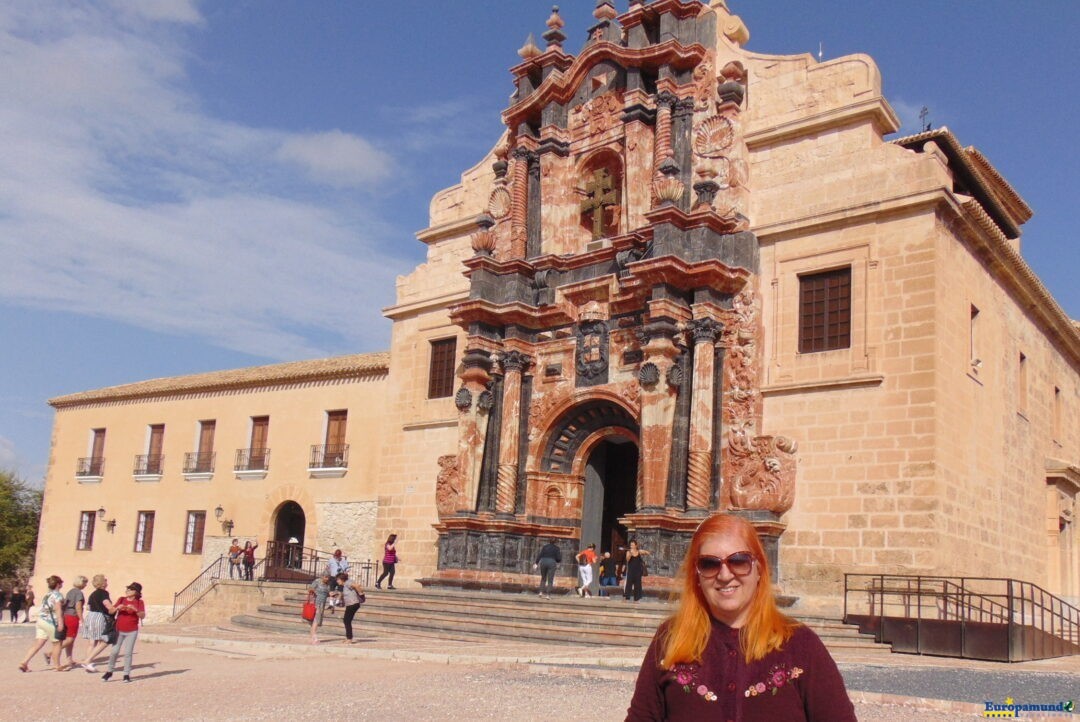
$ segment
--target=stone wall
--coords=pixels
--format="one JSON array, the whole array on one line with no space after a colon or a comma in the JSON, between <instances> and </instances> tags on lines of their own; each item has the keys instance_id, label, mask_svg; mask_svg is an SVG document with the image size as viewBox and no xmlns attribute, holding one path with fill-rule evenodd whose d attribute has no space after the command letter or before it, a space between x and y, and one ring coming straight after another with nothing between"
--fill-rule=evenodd
<instances>
[{"instance_id":1,"label":"stone wall","mask_svg":"<svg viewBox=\"0 0 1080 722\"><path fill-rule=\"evenodd\" d=\"M281 601L286 594L295 592L300 588L296 585L265 582L238 582L222 581L211 589L199 600L174 621L184 624L217 624L228 622L234 615L255 613L260 606ZM299 619L300 609L298 604L297 616ZM167 617L157 621L166 621Z\"/></svg>"},{"instance_id":2,"label":"stone wall","mask_svg":"<svg viewBox=\"0 0 1080 722\"><path fill-rule=\"evenodd\" d=\"M319 519L318 537L314 540L316 548L329 552L340 548L349 559L356 563L368 560L379 561L373 557L373 550L381 545L376 543L375 530L378 508L378 502L374 500L353 502L331 502L315 503L316 513Z\"/></svg>"}]
</instances>

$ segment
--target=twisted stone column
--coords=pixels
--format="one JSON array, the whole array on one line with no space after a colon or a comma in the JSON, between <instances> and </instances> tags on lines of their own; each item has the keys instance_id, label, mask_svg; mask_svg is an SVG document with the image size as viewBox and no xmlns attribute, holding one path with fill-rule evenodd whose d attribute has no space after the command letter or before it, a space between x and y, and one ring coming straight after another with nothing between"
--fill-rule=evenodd
<instances>
[{"instance_id":1,"label":"twisted stone column","mask_svg":"<svg viewBox=\"0 0 1080 722\"><path fill-rule=\"evenodd\" d=\"M513 164L511 186L511 207L510 211L511 221L511 258L516 259L525 258L527 249L528 178L530 151L522 147L518 147L512 152Z\"/></svg>"},{"instance_id":2,"label":"twisted stone column","mask_svg":"<svg viewBox=\"0 0 1080 722\"><path fill-rule=\"evenodd\" d=\"M500 452L497 469L496 512L503 514L514 514L516 501L519 461L519 435L521 411L522 372L532 364L532 359L525 354L515 350L506 353L501 360L504 372L503 387L503 403L502 426L499 447Z\"/></svg>"},{"instance_id":3,"label":"twisted stone column","mask_svg":"<svg viewBox=\"0 0 1080 722\"><path fill-rule=\"evenodd\" d=\"M687 507L691 510L707 510L710 506L710 483L713 458L713 420L714 344L722 329L721 324L709 318L693 319L688 325L694 344L693 378L691 406L687 490Z\"/></svg>"}]
</instances>

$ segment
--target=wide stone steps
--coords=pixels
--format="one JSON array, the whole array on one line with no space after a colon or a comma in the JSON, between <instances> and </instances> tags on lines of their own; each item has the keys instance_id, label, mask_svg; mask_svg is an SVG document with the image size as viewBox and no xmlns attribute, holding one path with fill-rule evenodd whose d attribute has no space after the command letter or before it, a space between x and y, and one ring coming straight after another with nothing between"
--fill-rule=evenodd
<instances>
[{"instance_id":1,"label":"wide stone steps","mask_svg":"<svg viewBox=\"0 0 1080 722\"><path fill-rule=\"evenodd\" d=\"M458 640L501 638L526 642L629 647L647 647L657 627L673 610L672 605L654 601L628 602L619 597L581 599L576 597L541 599L534 595L442 590L371 590L354 623L356 635L374 631ZM303 589L298 587L295 593L286 594L281 601L259 607L257 613L233 616L233 625L270 631L303 634L310 626L300 618L300 609L305 598ZM832 620L807 618L801 620L813 629L830 649L855 649L888 654L888 646L875 644L872 635L860 634L855 627ZM339 607L336 614L325 614L321 637L343 636L342 611Z\"/></svg>"}]
</instances>

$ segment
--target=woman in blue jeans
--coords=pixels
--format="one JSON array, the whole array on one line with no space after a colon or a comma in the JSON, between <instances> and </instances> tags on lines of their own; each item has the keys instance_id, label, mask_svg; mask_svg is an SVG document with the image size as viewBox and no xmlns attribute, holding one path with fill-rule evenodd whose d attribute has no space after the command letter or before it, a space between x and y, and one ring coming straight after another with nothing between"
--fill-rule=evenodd
<instances>
[{"instance_id":1,"label":"woman in blue jeans","mask_svg":"<svg viewBox=\"0 0 1080 722\"><path fill-rule=\"evenodd\" d=\"M124 596L113 605L116 619L115 623L118 636L109 658L108 665L108 671L102 676L103 681L108 681L112 676L116 666L117 659L122 649L126 651L123 682L131 682L130 674L132 667L133 652L141 620L145 617L145 608L142 598L142 586L137 582L133 582L126 587Z\"/></svg>"}]
</instances>

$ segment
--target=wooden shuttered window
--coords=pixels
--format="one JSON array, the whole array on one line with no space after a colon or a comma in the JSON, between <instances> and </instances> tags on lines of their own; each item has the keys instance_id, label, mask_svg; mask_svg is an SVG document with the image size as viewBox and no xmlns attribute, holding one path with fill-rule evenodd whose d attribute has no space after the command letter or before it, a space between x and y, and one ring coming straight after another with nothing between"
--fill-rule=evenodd
<instances>
[{"instance_id":1,"label":"wooden shuttered window","mask_svg":"<svg viewBox=\"0 0 1080 722\"><path fill-rule=\"evenodd\" d=\"M94 533L97 513L94 511L84 511L80 513L80 521L77 539L77 550L91 550L93 545Z\"/></svg>"},{"instance_id":2,"label":"wooden shuttered window","mask_svg":"<svg viewBox=\"0 0 1080 722\"><path fill-rule=\"evenodd\" d=\"M206 511L187 511L187 522L184 551L185 554L202 554L205 527Z\"/></svg>"},{"instance_id":3,"label":"wooden shuttered window","mask_svg":"<svg viewBox=\"0 0 1080 722\"><path fill-rule=\"evenodd\" d=\"M851 344L851 268L847 267L841 269L801 276L799 280L799 354L849 348Z\"/></svg>"},{"instance_id":4,"label":"wooden shuttered window","mask_svg":"<svg viewBox=\"0 0 1080 722\"><path fill-rule=\"evenodd\" d=\"M138 516L134 549L135 552L147 553L151 551L152 547L153 535L155 516L155 512L151 511L139 511Z\"/></svg>"},{"instance_id":5,"label":"wooden shuttered window","mask_svg":"<svg viewBox=\"0 0 1080 722\"><path fill-rule=\"evenodd\" d=\"M335 449L339 450L344 448L346 435L347 423L347 410L327 411L327 427L325 443L328 449Z\"/></svg>"},{"instance_id":6,"label":"wooden shuttered window","mask_svg":"<svg viewBox=\"0 0 1080 722\"><path fill-rule=\"evenodd\" d=\"M455 376L456 356L456 338L450 338L431 341L431 359L430 366L428 398L442 398L452 396Z\"/></svg>"}]
</instances>

